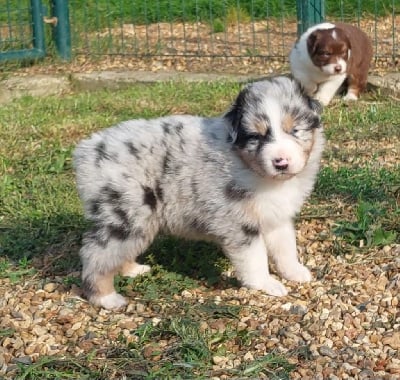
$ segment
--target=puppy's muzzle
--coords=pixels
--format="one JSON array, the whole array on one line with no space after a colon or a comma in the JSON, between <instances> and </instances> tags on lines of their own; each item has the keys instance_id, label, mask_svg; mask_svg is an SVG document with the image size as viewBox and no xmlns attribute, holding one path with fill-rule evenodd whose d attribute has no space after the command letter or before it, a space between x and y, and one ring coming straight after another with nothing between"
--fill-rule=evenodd
<instances>
[{"instance_id":1,"label":"puppy's muzzle","mask_svg":"<svg viewBox=\"0 0 400 380\"><path fill-rule=\"evenodd\" d=\"M283 158L277 158L273 160L273 165L276 170L280 172L282 172L288 169L289 165L289 163L287 159Z\"/></svg>"},{"instance_id":2,"label":"puppy's muzzle","mask_svg":"<svg viewBox=\"0 0 400 380\"><path fill-rule=\"evenodd\" d=\"M334 71L337 75L338 74L342 72L342 66L339 64L338 64L334 66Z\"/></svg>"}]
</instances>

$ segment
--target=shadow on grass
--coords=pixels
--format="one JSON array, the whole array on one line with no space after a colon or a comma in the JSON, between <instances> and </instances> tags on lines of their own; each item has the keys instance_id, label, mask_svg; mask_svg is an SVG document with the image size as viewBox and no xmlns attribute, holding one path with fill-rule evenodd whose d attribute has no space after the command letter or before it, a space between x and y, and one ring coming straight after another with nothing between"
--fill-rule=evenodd
<instances>
[{"instance_id":1,"label":"shadow on grass","mask_svg":"<svg viewBox=\"0 0 400 380\"><path fill-rule=\"evenodd\" d=\"M18 220L11 224L2 227L2 232L0 236L0 256L5 257L17 264L25 260L29 260L33 267L42 273L46 276L64 275L81 269L78 254L81 235L84 228L84 221L81 216L72 214L60 214L50 218L32 218L28 220Z\"/></svg>"},{"instance_id":2,"label":"shadow on grass","mask_svg":"<svg viewBox=\"0 0 400 380\"><path fill-rule=\"evenodd\" d=\"M88 224L82 216L77 214L60 214L50 218L42 219L20 220L11 225L1 227L0 242L0 257L5 257L17 264L25 260L29 260L33 267L45 276L63 276L73 272L80 271L81 267L79 253L83 233L87 230ZM139 261L154 265L161 266L164 270L197 279L206 280L209 285L217 282L225 263L222 254L217 246L200 241L189 241L169 236L159 235L147 251L139 257Z\"/></svg>"}]
</instances>

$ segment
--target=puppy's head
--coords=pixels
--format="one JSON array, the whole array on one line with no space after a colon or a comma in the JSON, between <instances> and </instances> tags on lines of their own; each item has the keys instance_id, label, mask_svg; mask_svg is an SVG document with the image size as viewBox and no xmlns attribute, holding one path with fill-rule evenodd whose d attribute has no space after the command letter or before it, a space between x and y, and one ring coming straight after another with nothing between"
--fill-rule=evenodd
<instances>
[{"instance_id":1,"label":"puppy's head","mask_svg":"<svg viewBox=\"0 0 400 380\"><path fill-rule=\"evenodd\" d=\"M338 28L331 28L329 29L317 29L310 34L307 39L307 47L309 56L314 65L320 68L320 70L327 74L332 75L342 74L346 72L347 66L351 51L351 45L349 40L344 31Z\"/></svg>"},{"instance_id":2,"label":"puppy's head","mask_svg":"<svg viewBox=\"0 0 400 380\"><path fill-rule=\"evenodd\" d=\"M288 179L298 174L305 168L315 146L319 145L319 149L323 139L320 124L321 104L307 96L296 80L286 77L277 77L265 81L257 82L247 85L239 94L233 105L224 117L228 122L230 135L229 139L233 148L245 163L260 176L280 180Z\"/></svg>"}]
</instances>

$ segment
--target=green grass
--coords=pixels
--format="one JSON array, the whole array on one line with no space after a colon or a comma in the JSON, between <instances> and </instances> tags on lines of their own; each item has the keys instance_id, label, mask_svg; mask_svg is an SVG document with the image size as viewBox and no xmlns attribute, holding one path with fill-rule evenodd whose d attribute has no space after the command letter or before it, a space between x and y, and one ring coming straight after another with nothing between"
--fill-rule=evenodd
<instances>
[{"instance_id":1,"label":"green grass","mask_svg":"<svg viewBox=\"0 0 400 380\"><path fill-rule=\"evenodd\" d=\"M74 23L79 24L89 30L96 30L99 26L106 27L110 23L114 25L122 21L126 23L144 24L148 23L184 21L189 22L203 21L212 23L214 19L224 20L227 14L234 12L245 14L255 20L262 20L268 17L296 17L296 0L243 0L239 2L235 0L214 1L206 0L193 0L189 1L175 0L160 0L156 1L140 0L88 0L83 2L79 0L70 0L70 12ZM372 15L381 16L390 14L399 10L396 4L391 0L385 0L381 1L369 0L360 1L358 5L351 1L340 2L332 0L325 0L325 7L327 17L338 19L342 16L355 19L364 15ZM29 19L26 10L29 6L29 0L7 0L8 7L0 5L0 23L6 23L10 21L20 23Z\"/></svg>"},{"instance_id":2,"label":"green grass","mask_svg":"<svg viewBox=\"0 0 400 380\"><path fill-rule=\"evenodd\" d=\"M373 204L362 201L357 205L356 216L356 220L353 222L343 221L345 222L338 221L337 226L334 231L336 235L342 237L351 244L360 244L361 240L366 247L376 246L382 246L390 244L396 241L398 231L389 230L388 227L384 228L379 220L385 212L382 208ZM400 214L397 209L395 217L399 221ZM396 227L393 224L393 229Z\"/></svg>"},{"instance_id":3,"label":"green grass","mask_svg":"<svg viewBox=\"0 0 400 380\"><path fill-rule=\"evenodd\" d=\"M218 115L225 111L241 87L234 83L178 83L132 85L129 89L36 98L26 97L0 107L0 193L0 277L9 279L12 285L34 277L50 280L56 276L63 276L65 286L79 285L80 280L70 273L81 269L78 256L81 236L86 226L76 191L71 164L71 154L78 141L93 132L129 118L152 117L175 113ZM136 279L115 278L118 290L160 313L164 318L158 325L148 320L134 332L137 338L133 344L121 336L114 348L108 350L104 359L99 359L95 351L79 357L42 357L33 365L19 363L16 379L116 379L125 374L138 379L167 379L210 378L212 374L212 358L217 355L229 355L229 347L235 344L245 350L256 342L261 330L238 330L236 326L243 310L242 306L213 302L195 303L174 297L183 291L206 287L226 288L236 284L220 277L227 263L216 246L200 242L189 242L161 235L141 259L154 267L152 273ZM326 108L323 115L328 142L322 169L308 207L319 210L323 208L335 222L331 232L340 237L339 246L324 254L341 254L351 250L362 253L372 248L399 241L399 208L400 168L398 163L387 165L379 161L380 156L389 158L393 156L385 144L398 140L399 106L389 98L379 97L370 102L359 102L350 106L340 104ZM240 378L257 378L261 374L272 379L288 379L293 367L288 360L292 354L310 360L306 346L286 357L272 352L227 371L228 376ZM223 321L224 330L201 329L201 321ZM0 330L0 340L14 335L13 329ZM167 349L160 344L164 339L174 343ZM358 245L364 239L364 248Z\"/></svg>"},{"instance_id":4,"label":"green grass","mask_svg":"<svg viewBox=\"0 0 400 380\"><path fill-rule=\"evenodd\" d=\"M123 19L128 23L142 24L160 22L170 22L181 21L192 22L201 21L210 22L214 19L224 20L229 13L246 14L249 19L262 20L268 17L296 17L296 0L241 0L240 3L235 0L214 1L204 0L191 1L171 0L148 1L140 0L90 0L86 2L86 7L82 7L80 2L75 0L71 2L71 13L88 17L92 26L105 21L114 22ZM326 14L330 17L338 18L342 15L355 19L364 14L381 16L392 13L393 2L389 0L380 1L378 5L375 0L365 0L360 3L360 7L355 6L353 2L348 1L343 3L332 0L325 0Z\"/></svg>"}]
</instances>

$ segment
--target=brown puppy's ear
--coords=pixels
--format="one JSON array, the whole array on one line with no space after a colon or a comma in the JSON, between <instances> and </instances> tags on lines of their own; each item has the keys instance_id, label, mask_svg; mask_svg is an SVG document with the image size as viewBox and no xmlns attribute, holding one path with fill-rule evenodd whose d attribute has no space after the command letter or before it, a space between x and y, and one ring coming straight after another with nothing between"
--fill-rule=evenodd
<instances>
[{"instance_id":1,"label":"brown puppy's ear","mask_svg":"<svg viewBox=\"0 0 400 380\"><path fill-rule=\"evenodd\" d=\"M339 39L345 43L347 48L347 59L351 58L350 57L352 46L350 39L346 31L338 27L336 27L335 30L337 35Z\"/></svg>"},{"instance_id":2,"label":"brown puppy's ear","mask_svg":"<svg viewBox=\"0 0 400 380\"><path fill-rule=\"evenodd\" d=\"M314 31L308 36L307 41L307 49L310 55L312 55L316 52L318 45L318 41L320 37L320 33L318 31Z\"/></svg>"}]
</instances>

